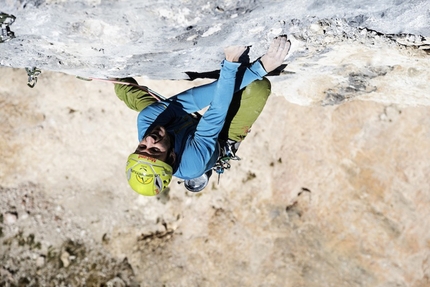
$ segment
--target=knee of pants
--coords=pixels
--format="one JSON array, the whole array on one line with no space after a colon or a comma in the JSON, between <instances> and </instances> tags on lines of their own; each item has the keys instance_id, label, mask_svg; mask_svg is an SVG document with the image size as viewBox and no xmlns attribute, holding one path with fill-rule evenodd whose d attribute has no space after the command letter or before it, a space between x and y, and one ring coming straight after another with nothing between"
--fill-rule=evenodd
<instances>
[{"instance_id":1,"label":"knee of pants","mask_svg":"<svg viewBox=\"0 0 430 287\"><path fill-rule=\"evenodd\" d=\"M243 92L241 97L239 106L235 107L238 109L234 113L229 111L227 118L225 130L228 128L228 138L235 141L241 141L245 138L249 131L249 130L262 111L271 92L271 86L270 82L266 77L261 80L255 81L246 87Z\"/></svg>"},{"instance_id":2,"label":"knee of pants","mask_svg":"<svg viewBox=\"0 0 430 287\"><path fill-rule=\"evenodd\" d=\"M267 99L271 93L271 82L265 77L264 76L262 80L257 80L253 82L246 87L244 91L244 96L246 97L250 97L257 96L262 99L267 100Z\"/></svg>"}]
</instances>

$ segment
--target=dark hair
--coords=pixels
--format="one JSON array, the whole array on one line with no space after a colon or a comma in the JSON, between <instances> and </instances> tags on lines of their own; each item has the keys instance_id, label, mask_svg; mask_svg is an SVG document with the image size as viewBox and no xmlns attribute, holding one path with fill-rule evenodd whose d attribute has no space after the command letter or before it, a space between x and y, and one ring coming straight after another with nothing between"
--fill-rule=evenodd
<instances>
[{"instance_id":1,"label":"dark hair","mask_svg":"<svg viewBox=\"0 0 430 287\"><path fill-rule=\"evenodd\" d=\"M165 161L165 163L166 163L172 167L173 169L175 162L175 157L176 159L173 148L172 147L169 151L168 155Z\"/></svg>"}]
</instances>

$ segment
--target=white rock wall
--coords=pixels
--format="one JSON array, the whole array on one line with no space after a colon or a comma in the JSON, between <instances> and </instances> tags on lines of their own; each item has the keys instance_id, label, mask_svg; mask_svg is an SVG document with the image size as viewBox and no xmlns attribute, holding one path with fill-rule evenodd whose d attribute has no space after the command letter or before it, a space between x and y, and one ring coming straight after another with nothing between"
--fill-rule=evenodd
<instances>
[{"instance_id":1,"label":"white rock wall","mask_svg":"<svg viewBox=\"0 0 430 287\"><path fill-rule=\"evenodd\" d=\"M429 181L430 165L429 57L429 1L48 1L0 0L0 10L18 17L11 27L17 37L0 46L0 88L0 284L36 286L234 286L398 286L425 287L430 285ZM124 160L136 143L135 114L117 100L110 84L77 80L74 75L101 77L135 75L156 79L182 79L185 71L203 72L217 69L222 57L222 46L234 44L252 45L252 59L261 55L272 37L282 32L290 35L293 45L283 74L271 78L274 93L240 150L241 162L234 162L232 169L223 175L218 185L215 176L203 194L188 194L182 186L173 183L169 192L158 198L142 197L131 191L123 177ZM176 81L143 81L139 81L168 96L193 84ZM22 68L33 66L43 70L34 89L26 87L27 76Z\"/></svg>"},{"instance_id":2,"label":"white rock wall","mask_svg":"<svg viewBox=\"0 0 430 287\"><path fill-rule=\"evenodd\" d=\"M289 34L293 43L292 51L286 61L289 65L277 81L275 93L285 96L289 101L305 105L314 104L335 104L358 97L362 99L411 105L428 104L429 59L430 4L427 0L406 1L238 1L15 1L1 0L0 11L15 15L18 19L10 26L17 38L1 45L0 65L19 68L31 67L89 77L143 76L154 79L187 79L185 71L202 72L217 70L223 57L222 48L229 45L252 45L250 56L252 60L262 55L273 37L280 34Z\"/></svg>"}]
</instances>

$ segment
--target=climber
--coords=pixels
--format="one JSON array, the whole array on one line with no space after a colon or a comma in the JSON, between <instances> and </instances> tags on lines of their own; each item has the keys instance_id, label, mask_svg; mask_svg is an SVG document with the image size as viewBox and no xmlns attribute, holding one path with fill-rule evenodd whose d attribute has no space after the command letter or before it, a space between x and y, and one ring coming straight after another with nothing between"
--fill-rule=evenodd
<instances>
[{"instance_id":1,"label":"climber","mask_svg":"<svg viewBox=\"0 0 430 287\"><path fill-rule=\"evenodd\" d=\"M169 184L173 175L178 178L188 180L198 178L211 170L216 163L223 147L227 145L234 155L240 143L246 136L250 128L261 112L271 91L271 84L265 75L280 66L284 60L290 48L291 44L286 35L275 37L266 54L251 64L243 60L244 56L249 51L249 47L241 46L232 46L224 49L225 59L221 64L219 79L209 84L192 88L170 98L159 101L141 89L136 88L137 82L132 78L120 79L135 85L115 84L115 91L118 97L130 108L139 112L137 120L139 144L136 149L128 158L126 169L126 175L130 186L138 193L144 195L156 195L163 191ZM202 116L192 114L205 108L209 107Z\"/></svg>"}]
</instances>

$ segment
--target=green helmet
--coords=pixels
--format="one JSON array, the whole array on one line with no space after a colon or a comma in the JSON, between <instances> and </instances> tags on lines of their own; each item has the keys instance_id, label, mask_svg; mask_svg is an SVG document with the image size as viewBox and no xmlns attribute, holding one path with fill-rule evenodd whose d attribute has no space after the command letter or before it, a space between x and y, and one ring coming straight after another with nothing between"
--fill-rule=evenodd
<instances>
[{"instance_id":1,"label":"green helmet","mask_svg":"<svg viewBox=\"0 0 430 287\"><path fill-rule=\"evenodd\" d=\"M153 196L162 192L170 183L172 176L172 167L165 162L146 156L133 153L128 157L126 168L126 175L129 184L133 190L140 194L148 196Z\"/></svg>"}]
</instances>

